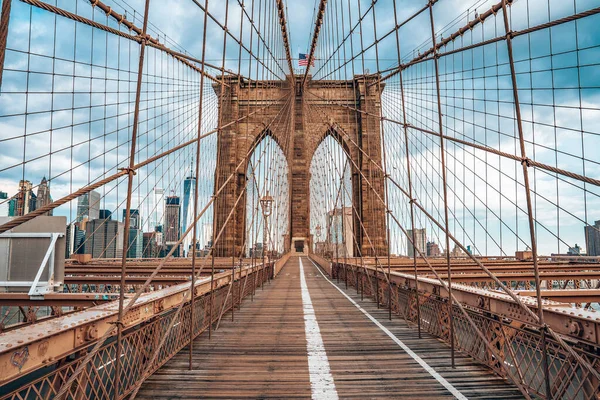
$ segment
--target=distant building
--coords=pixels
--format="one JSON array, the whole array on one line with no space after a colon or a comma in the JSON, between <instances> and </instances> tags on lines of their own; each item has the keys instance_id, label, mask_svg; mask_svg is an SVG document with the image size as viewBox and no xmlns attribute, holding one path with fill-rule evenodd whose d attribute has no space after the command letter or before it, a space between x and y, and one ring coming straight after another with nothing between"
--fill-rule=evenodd
<instances>
[{"instance_id":1,"label":"distant building","mask_svg":"<svg viewBox=\"0 0 600 400\"><path fill-rule=\"evenodd\" d=\"M180 219L181 208L180 203L180 198L177 196L170 196L166 198L165 211L165 222L163 235L167 251L170 251L172 248L179 240L181 232ZM179 246L178 247L173 254L174 257L180 257Z\"/></svg>"},{"instance_id":2,"label":"distant building","mask_svg":"<svg viewBox=\"0 0 600 400\"><path fill-rule=\"evenodd\" d=\"M439 257L441 256L441 252L439 247L437 243L433 242L427 242L426 247L427 247L427 251L426 255L429 257Z\"/></svg>"},{"instance_id":3,"label":"distant building","mask_svg":"<svg viewBox=\"0 0 600 400\"><path fill-rule=\"evenodd\" d=\"M212 223L204 223L203 226L201 233L200 243L205 246L209 243L212 242L212 233L213 227Z\"/></svg>"},{"instance_id":4,"label":"distant building","mask_svg":"<svg viewBox=\"0 0 600 400\"><path fill-rule=\"evenodd\" d=\"M99 214L100 208L100 201L101 197L99 193L95 191L92 191L83 195L78 198L77 213L77 222L81 221L85 219L89 220L93 220L101 218Z\"/></svg>"},{"instance_id":5,"label":"distant building","mask_svg":"<svg viewBox=\"0 0 600 400\"><path fill-rule=\"evenodd\" d=\"M143 232L139 229L130 228L129 233L129 237L127 253L127 258L142 258L143 254Z\"/></svg>"},{"instance_id":6,"label":"distant building","mask_svg":"<svg viewBox=\"0 0 600 400\"><path fill-rule=\"evenodd\" d=\"M600 256L600 220L595 221L594 225L586 226L584 227L587 253L588 256Z\"/></svg>"},{"instance_id":7,"label":"distant building","mask_svg":"<svg viewBox=\"0 0 600 400\"><path fill-rule=\"evenodd\" d=\"M130 219L129 234L127 252L127 258L141 258L143 251L143 233L141 229L141 223L140 214L138 209L130 209ZM125 212L128 210L123 210L123 224L125 224L126 217L127 213Z\"/></svg>"},{"instance_id":8,"label":"distant building","mask_svg":"<svg viewBox=\"0 0 600 400\"><path fill-rule=\"evenodd\" d=\"M85 253L92 255L92 258L121 258L123 254L123 240L124 228L121 222L108 219L97 219L87 222L86 226L85 247Z\"/></svg>"},{"instance_id":9,"label":"distant building","mask_svg":"<svg viewBox=\"0 0 600 400\"><path fill-rule=\"evenodd\" d=\"M567 255L575 255L577 256L582 255L581 247L577 245L576 243L574 247L569 247L567 253Z\"/></svg>"},{"instance_id":10,"label":"distant building","mask_svg":"<svg viewBox=\"0 0 600 400\"><path fill-rule=\"evenodd\" d=\"M522 251L516 251L515 254L515 259L519 260L520 261L532 260L533 259L533 255L532 251L528 248L526 250Z\"/></svg>"},{"instance_id":11,"label":"distant building","mask_svg":"<svg viewBox=\"0 0 600 400\"><path fill-rule=\"evenodd\" d=\"M48 185L48 182L45 176L44 176L37 190L37 200L36 209L40 208L53 202L50 192L50 189ZM53 210L49 210L45 215L52 216L53 214Z\"/></svg>"},{"instance_id":12,"label":"distant building","mask_svg":"<svg viewBox=\"0 0 600 400\"><path fill-rule=\"evenodd\" d=\"M104 210L99 210L99 219L108 219L108 220L112 219L112 212L109 210L102 209Z\"/></svg>"},{"instance_id":13,"label":"distant building","mask_svg":"<svg viewBox=\"0 0 600 400\"><path fill-rule=\"evenodd\" d=\"M161 225L157 225L154 230L156 243L160 247L164 245L164 241L163 226Z\"/></svg>"},{"instance_id":14,"label":"distant building","mask_svg":"<svg viewBox=\"0 0 600 400\"><path fill-rule=\"evenodd\" d=\"M456 244L450 254L451 257L465 257L468 255L457 245Z\"/></svg>"},{"instance_id":15,"label":"distant building","mask_svg":"<svg viewBox=\"0 0 600 400\"><path fill-rule=\"evenodd\" d=\"M327 242L330 246L331 255L340 257L353 255L353 222L352 207L344 207L342 208L336 208L328 212L327 219Z\"/></svg>"},{"instance_id":16,"label":"distant building","mask_svg":"<svg viewBox=\"0 0 600 400\"><path fill-rule=\"evenodd\" d=\"M155 258L159 257L159 248L156 239L158 232L143 232L143 252L142 254L143 258Z\"/></svg>"},{"instance_id":17,"label":"distant building","mask_svg":"<svg viewBox=\"0 0 600 400\"><path fill-rule=\"evenodd\" d=\"M37 208L37 195L31 190L29 202L29 208L28 212L31 212L36 210Z\"/></svg>"},{"instance_id":18,"label":"distant building","mask_svg":"<svg viewBox=\"0 0 600 400\"><path fill-rule=\"evenodd\" d=\"M8 194L5 192L0 191L0 217L6 217L10 216L9 211L9 205Z\"/></svg>"},{"instance_id":19,"label":"distant building","mask_svg":"<svg viewBox=\"0 0 600 400\"><path fill-rule=\"evenodd\" d=\"M164 189L160 188L154 188L153 190L152 209L148 215L149 221L149 226L148 230L154 230L158 226L163 224L164 204Z\"/></svg>"},{"instance_id":20,"label":"distant building","mask_svg":"<svg viewBox=\"0 0 600 400\"><path fill-rule=\"evenodd\" d=\"M183 188L184 192L183 197L182 211L181 226L181 232L185 232L190 224L192 224L193 220L193 202L195 198L195 185L196 179L192 176L185 178ZM191 248L192 235L187 235L184 241L184 248L187 249Z\"/></svg>"},{"instance_id":21,"label":"distant building","mask_svg":"<svg viewBox=\"0 0 600 400\"><path fill-rule=\"evenodd\" d=\"M8 205L9 209L8 213L9 212L8 216L16 216L17 201L18 200L14 197L10 199Z\"/></svg>"},{"instance_id":22,"label":"distant building","mask_svg":"<svg viewBox=\"0 0 600 400\"><path fill-rule=\"evenodd\" d=\"M576 244L573 247L569 247L567 253L565 254L556 253L552 253L550 259L551 261L574 262L587 262L579 257L586 256L581 247ZM588 262L595 262L593 259Z\"/></svg>"},{"instance_id":23,"label":"distant building","mask_svg":"<svg viewBox=\"0 0 600 400\"><path fill-rule=\"evenodd\" d=\"M66 236L65 257L70 258L72 254L84 254L85 247L84 243L85 239L85 231L80 228L79 223L74 222L66 226Z\"/></svg>"},{"instance_id":24,"label":"distant building","mask_svg":"<svg viewBox=\"0 0 600 400\"><path fill-rule=\"evenodd\" d=\"M419 251L424 254L427 250L426 227L421 229L414 229L414 246L418 249L417 256L419 255ZM407 253L408 257L413 257L415 254L411 240L413 235L413 231L409 229L407 232L408 236L407 241Z\"/></svg>"},{"instance_id":25,"label":"distant building","mask_svg":"<svg viewBox=\"0 0 600 400\"><path fill-rule=\"evenodd\" d=\"M16 201L14 208L14 216L22 216L27 214L35 209L36 203L36 197L32 190L32 185L30 181L26 180L21 180L19 183L19 190L15 197Z\"/></svg>"},{"instance_id":26,"label":"distant building","mask_svg":"<svg viewBox=\"0 0 600 400\"><path fill-rule=\"evenodd\" d=\"M140 214L138 209L130 209L130 228L137 229L141 229L141 225ZM126 211L124 208L123 213L123 222L125 222L126 216Z\"/></svg>"}]
</instances>

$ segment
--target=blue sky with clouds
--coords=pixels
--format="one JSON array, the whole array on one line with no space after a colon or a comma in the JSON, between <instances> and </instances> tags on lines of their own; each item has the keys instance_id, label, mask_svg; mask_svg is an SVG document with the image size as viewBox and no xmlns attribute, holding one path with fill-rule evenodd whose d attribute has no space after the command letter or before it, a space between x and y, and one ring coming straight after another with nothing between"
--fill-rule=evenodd
<instances>
[{"instance_id":1,"label":"blue sky with clouds","mask_svg":"<svg viewBox=\"0 0 600 400\"><path fill-rule=\"evenodd\" d=\"M36 185L44 174L50 179L54 199L116 171L128 162L139 45L13 0L6 65L0 100L0 189L14 195L19 178L29 179ZM514 49L528 157L547 164L596 178L600 177L600 15L595 15L515 38ZM508 254L529 244L520 165L460 146L447 145L452 230L480 253L498 253L501 246ZM441 58L440 67L445 134L518 154L506 43L500 42ZM200 84L198 75L157 50L147 49L143 90L138 159L153 156L196 135ZM530 168L541 253L565 252L568 245L584 245L583 226L600 218L600 191L595 187ZM203 11L191 0L152 1L150 9L150 32L162 42L198 58L202 56ZM409 146L419 194L425 206L434 214L441 217L439 141L412 130ZM181 194L183 180L190 172L189 160L196 149L189 147L141 170L136 177L136 206L147 207L152 187L162 186L168 194ZM408 118L412 124L437 130L433 64L428 61L405 70ZM599 0L517 0L510 10L511 29L520 30L599 6ZM440 0L433 9L438 38L446 37L493 3L486 0ZM316 0L286 2L292 54L308 52ZM432 46L428 12L416 17L399 30L402 59L406 61ZM274 78L283 76L286 62L265 57L272 73L254 62L242 50L242 62L238 62L239 46L230 38L226 40L225 68L260 77ZM441 50L449 50L504 35L501 13ZM400 182L406 182L406 163L399 127L385 123L384 132L390 144L392 174ZM127 31L83 0L48 0L52 4L118 29ZM223 30L209 18L205 55L207 62L220 66L223 54ZM362 13L371 5L371 0L340 0L329 2L328 12L344 6L345 27L340 25L340 32L348 32L349 20L356 21L359 5ZM241 1L230 1L227 27L249 47L251 29L247 20L240 32ZM217 146L213 137L204 144L205 158L201 189L207 199L210 194ZM392 78L384 91L384 115L401 120L398 78ZM378 0L375 9L378 37L394 27L393 0ZM123 180L103 187L104 207L114 209L120 216L126 186ZM395 34L378 44L380 70L397 65ZM142 0L106 1L141 27ZM201 132L216 127L216 97L206 82L204 101L206 111ZM354 33L354 50L345 44L347 55L359 52L360 35L366 47L374 41L372 13L364 21L362 34ZM426 4L426 0L397 0L398 21L402 21ZM323 64L331 49L321 40L315 69L323 76L335 63ZM209 10L221 24L225 24L225 2L209 1ZM440 232L421 215L420 220L432 239L443 242ZM405 225L407 213L405 199L395 193L397 211ZM365 52L365 68L376 72L375 48ZM257 25L269 16L256 0L254 12ZM396 248L401 253L406 241L395 231ZM57 212L73 217L73 204ZM361 62L354 62L355 73L361 73ZM249 0L245 11L252 13Z\"/></svg>"}]
</instances>

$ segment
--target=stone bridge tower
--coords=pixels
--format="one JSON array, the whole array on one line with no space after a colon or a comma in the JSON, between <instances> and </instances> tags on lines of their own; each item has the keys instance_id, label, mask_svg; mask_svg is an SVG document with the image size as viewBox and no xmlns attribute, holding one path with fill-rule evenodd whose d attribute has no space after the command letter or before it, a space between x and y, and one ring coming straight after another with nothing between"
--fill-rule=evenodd
<instances>
[{"instance_id":1,"label":"stone bridge tower","mask_svg":"<svg viewBox=\"0 0 600 400\"><path fill-rule=\"evenodd\" d=\"M378 77L360 75L349 81L310 81L303 89L300 82L301 77L296 77L295 88L291 84L291 80L249 82L237 76L226 76L223 91L218 83L213 86L220 101L219 121L237 121L218 131L218 151L216 177L217 188L221 187L235 170L235 179L230 179L216 201L214 215L216 223L215 238L230 217L216 248L216 256L240 256L245 241L246 205L245 190L248 159L256 145L268 134L282 149L288 161L290 196L290 231L286 238L286 249L303 248L306 253L311 247L310 220L310 166L313 155L322 141L329 135L334 137L349 156L352 175L352 193L354 244L354 256L387 255L385 207L379 199L384 199L384 175L376 165L382 166L380 117L381 89L376 85L370 85ZM249 115L249 117L239 121L240 116Z\"/></svg>"}]
</instances>

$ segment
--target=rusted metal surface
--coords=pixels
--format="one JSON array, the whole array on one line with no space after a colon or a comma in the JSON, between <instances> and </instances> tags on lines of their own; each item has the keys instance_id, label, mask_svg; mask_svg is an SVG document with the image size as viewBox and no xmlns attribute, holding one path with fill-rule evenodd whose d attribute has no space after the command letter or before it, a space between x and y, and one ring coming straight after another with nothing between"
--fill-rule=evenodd
<instances>
[{"instance_id":1,"label":"rusted metal surface","mask_svg":"<svg viewBox=\"0 0 600 400\"><path fill-rule=\"evenodd\" d=\"M600 289L564 289L562 290L541 290L541 298L547 299L565 303L575 303L579 304L584 303L600 303ZM516 292L522 296L535 296L537 291L530 290L521 290Z\"/></svg>"},{"instance_id":2,"label":"rusted metal surface","mask_svg":"<svg viewBox=\"0 0 600 400\"><path fill-rule=\"evenodd\" d=\"M76 307L89 307L101 303L112 301L118 298L118 294L108 293L49 293L45 295L43 301L33 299L26 293L0 293L0 305L5 306L27 305L38 306L42 305L47 306Z\"/></svg>"}]
</instances>

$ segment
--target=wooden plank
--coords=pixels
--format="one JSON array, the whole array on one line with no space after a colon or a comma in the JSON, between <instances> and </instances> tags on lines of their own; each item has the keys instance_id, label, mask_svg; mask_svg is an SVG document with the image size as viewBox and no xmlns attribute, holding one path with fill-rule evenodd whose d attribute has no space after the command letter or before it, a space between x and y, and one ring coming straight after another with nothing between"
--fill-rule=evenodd
<instances>
[{"instance_id":1,"label":"wooden plank","mask_svg":"<svg viewBox=\"0 0 600 400\"><path fill-rule=\"evenodd\" d=\"M194 370L188 371L188 351L182 351L146 381L137 397L141 399L200 398L310 398L311 394L299 274L298 258L291 258L277 278L257 293L253 302L247 301L235 315L235 321L228 315L224 317L220 327L210 340L205 333L194 342ZM303 262L307 284L338 394L342 398L391 398L432 399L454 397L446 389L329 283L321 275L306 257ZM370 300L361 301L353 290L344 291L394 334L457 389L470 399L523 398L518 390L467 356L457 353L455 369L450 368L449 349L444 343L425 333L420 340L414 328L398 318L387 322L387 311L379 308Z\"/></svg>"}]
</instances>

